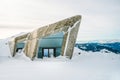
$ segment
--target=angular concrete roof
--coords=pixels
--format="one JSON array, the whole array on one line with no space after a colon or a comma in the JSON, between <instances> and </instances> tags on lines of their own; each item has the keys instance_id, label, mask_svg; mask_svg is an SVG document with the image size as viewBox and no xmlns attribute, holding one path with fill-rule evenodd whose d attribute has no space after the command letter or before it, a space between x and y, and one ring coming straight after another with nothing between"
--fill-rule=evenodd
<instances>
[{"instance_id":1,"label":"angular concrete roof","mask_svg":"<svg viewBox=\"0 0 120 80\"><path fill-rule=\"evenodd\" d=\"M76 40L79 28L79 26L81 21L81 17L82 16L79 15L75 16L62 20L52 24L50 24L46 26L41 27L29 33L27 33L23 35L15 37L8 43L10 43L10 47L12 56L15 56L16 50L16 46L17 42L23 41L27 41L26 42L24 49L24 53L33 60L38 52L38 40L42 38L50 35L55 33L62 32L64 33L64 36L62 46L61 54L62 56L66 56L71 59L73 54L74 47Z\"/></svg>"}]
</instances>

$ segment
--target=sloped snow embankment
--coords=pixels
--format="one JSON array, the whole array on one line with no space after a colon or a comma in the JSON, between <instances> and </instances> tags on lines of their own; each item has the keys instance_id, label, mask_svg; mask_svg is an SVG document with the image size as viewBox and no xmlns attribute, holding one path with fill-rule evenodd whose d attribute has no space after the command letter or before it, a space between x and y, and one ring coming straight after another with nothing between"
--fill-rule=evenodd
<instances>
[{"instance_id":1,"label":"sloped snow embankment","mask_svg":"<svg viewBox=\"0 0 120 80\"><path fill-rule=\"evenodd\" d=\"M0 40L0 56L11 56L10 53L9 45L8 40L10 39L2 39L4 40Z\"/></svg>"},{"instance_id":2,"label":"sloped snow embankment","mask_svg":"<svg viewBox=\"0 0 120 80\"><path fill-rule=\"evenodd\" d=\"M5 58L1 60L2 57L0 57L0 80L120 80L120 75L119 77L120 71L120 55L112 53L104 53L103 50L101 54L101 52L94 52L96 53L90 52L86 52L82 51L77 48L74 49L74 54L72 60L70 60L60 56L61 57L55 58L45 58L42 60L41 58L40 60L36 59L33 61L29 60L26 56L22 54L18 54L13 58ZM80 53L82 54L77 54Z\"/></svg>"}]
</instances>

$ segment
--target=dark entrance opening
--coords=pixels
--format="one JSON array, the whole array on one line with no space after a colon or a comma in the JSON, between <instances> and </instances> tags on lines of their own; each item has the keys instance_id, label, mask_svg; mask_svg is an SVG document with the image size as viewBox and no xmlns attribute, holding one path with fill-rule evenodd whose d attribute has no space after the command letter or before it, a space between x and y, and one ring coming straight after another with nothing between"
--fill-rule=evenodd
<instances>
[{"instance_id":1,"label":"dark entrance opening","mask_svg":"<svg viewBox=\"0 0 120 80\"><path fill-rule=\"evenodd\" d=\"M55 48L42 48L42 58L45 57L56 57L55 52L56 52Z\"/></svg>"},{"instance_id":2,"label":"dark entrance opening","mask_svg":"<svg viewBox=\"0 0 120 80\"><path fill-rule=\"evenodd\" d=\"M16 52L20 53L24 47L25 45L25 43L24 42L20 42L16 44Z\"/></svg>"}]
</instances>

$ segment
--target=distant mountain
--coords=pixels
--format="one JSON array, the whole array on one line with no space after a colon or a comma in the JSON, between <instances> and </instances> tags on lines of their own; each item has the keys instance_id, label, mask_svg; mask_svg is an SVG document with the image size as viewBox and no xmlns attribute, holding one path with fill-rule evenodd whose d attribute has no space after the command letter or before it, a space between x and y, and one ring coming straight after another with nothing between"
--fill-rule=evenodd
<instances>
[{"instance_id":1,"label":"distant mountain","mask_svg":"<svg viewBox=\"0 0 120 80\"><path fill-rule=\"evenodd\" d=\"M97 52L101 51L105 51L107 53L112 52L118 54L120 54L120 42L118 41L119 42L115 41L103 41L105 42L101 41L94 41L96 42L92 41L88 41L90 42L85 42L81 43L83 42L77 43L76 42L75 47L77 47L82 50L87 51Z\"/></svg>"}]
</instances>

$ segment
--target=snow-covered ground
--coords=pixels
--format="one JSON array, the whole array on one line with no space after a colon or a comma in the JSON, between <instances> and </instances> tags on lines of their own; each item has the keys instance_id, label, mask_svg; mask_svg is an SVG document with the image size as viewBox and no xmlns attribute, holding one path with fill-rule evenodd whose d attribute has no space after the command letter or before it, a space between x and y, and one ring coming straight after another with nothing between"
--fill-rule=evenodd
<instances>
[{"instance_id":1,"label":"snow-covered ground","mask_svg":"<svg viewBox=\"0 0 120 80\"><path fill-rule=\"evenodd\" d=\"M61 57L53 58L44 58L43 60L41 59L36 59L33 61L32 61L28 58L22 54L19 54L17 55L13 58L5 56L0 56L0 80L120 80L120 56L119 54L109 53L97 52L95 53L91 52L87 52L81 51L77 48L75 48L74 53L72 60L70 60L66 58L59 56ZM78 53L80 52L81 54L79 55Z\"/></svg>"},{"instance_id":2,"label":"snow-covered ground","mask_svg":"<svg viewBox=\"0 0 120 80\"><path fill-rule=\"evenodd\" d=\"M0 56L11 56L10 53L9 42L8 44L9 39L1 39L0 42Z\"/></svg>"}]
</instances>

